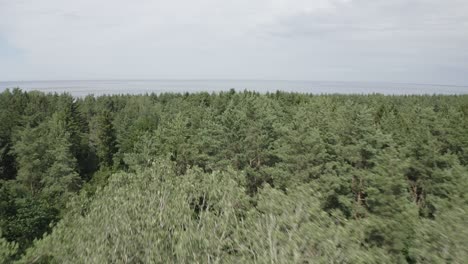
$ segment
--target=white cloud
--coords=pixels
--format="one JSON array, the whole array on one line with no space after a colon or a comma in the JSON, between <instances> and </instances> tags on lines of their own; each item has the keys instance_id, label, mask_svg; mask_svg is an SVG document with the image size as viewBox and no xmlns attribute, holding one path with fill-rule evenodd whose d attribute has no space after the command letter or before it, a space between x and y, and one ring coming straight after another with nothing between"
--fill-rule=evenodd
<instances>
[{"instance_id":1,"label":"white cloud","mask_svg":"<svg viewBox=\"0 0 468 264\"><path fill-rule=\"evenodd\" d=\"M29 79L157 78L255 78L278 79L312 79L468 83L468 77L459 73L468 69L468 1L464 0L259 0L218 1L214 0L189 1L185 0L160 1L142 0L129 1L117 0L85 0L75 1L53 0L0 0L0 41L6 41L19 52L16 57L8 56L8 63L0 64L0 80Z\"/></svg>"}]
</instances>

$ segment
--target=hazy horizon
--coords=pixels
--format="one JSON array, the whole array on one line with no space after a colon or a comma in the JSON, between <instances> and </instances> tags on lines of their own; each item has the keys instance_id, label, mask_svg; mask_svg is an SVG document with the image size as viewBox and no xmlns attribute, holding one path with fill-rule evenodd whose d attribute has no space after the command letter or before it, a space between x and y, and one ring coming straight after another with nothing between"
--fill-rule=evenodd
<instances>
[{"instance_id":1,"label":"hazy horizon","mask_svg":"<svg viewBox=\"0 0 468 264\"><path fill-rule=\"evenodd\" d=\"M36 90L48 93L51 92L66 92L76 96L85 96L91 94L97 95L110 94L138 94L153 93L216 92L227 91L231 89L238 91L248 90L262 93L279 91L318 94L366 94L377 93L391 95L407 95L414 94L418 95L429 94L468 94L468 86L404 83L376 82L360 82L326 81L254 80L176 80L161 80L66 80L44 81L24 81L0 82L0 91L9 88L14 88L18 87L26 91Z\"/></svg>"},{"instance_id":2,"label":"hazy horizon","mask_svg":"<svg viewBox=\"0 0 468 264\"><path fill-rule=\"evenodd\" d=\"M355 80L351 81L343 80L339 81L322 79L265 79L243 78L231 78L233 79L225 78L97 78L93 79L30 79L4 80L0 80L0 83L42 82L80 82L95 81L99 82L112 81L177 81L232 81L236 82L243 81L273 81L296 82L304 82L337 83L356 83L379 84L404 84L417 85L440 86L451 86L468 87L468 84L437 83L408 82L390 81L375 81Z\"/></svg>"}]
</instances>

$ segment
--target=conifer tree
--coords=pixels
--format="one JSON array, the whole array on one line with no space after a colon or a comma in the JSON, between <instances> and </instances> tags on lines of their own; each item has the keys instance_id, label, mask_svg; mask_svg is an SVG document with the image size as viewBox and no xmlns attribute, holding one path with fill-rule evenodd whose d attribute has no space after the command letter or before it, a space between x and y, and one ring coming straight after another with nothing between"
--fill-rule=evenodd
<instances>
[{"instance_id":1,"label":"conifer tree","mask_svg":"<svg viewBox=\"0 0 468 264\"><path fill-rule=\"evenodd\" d=\"M95 147L97 156L99 158L99 162L101 166L112 167L113 163L113 156L117 151L115 130L112 121L112 115L107 109L102 112L98 114L94 120L92 130L91 140Z\"/></svg>"}]
</instances>

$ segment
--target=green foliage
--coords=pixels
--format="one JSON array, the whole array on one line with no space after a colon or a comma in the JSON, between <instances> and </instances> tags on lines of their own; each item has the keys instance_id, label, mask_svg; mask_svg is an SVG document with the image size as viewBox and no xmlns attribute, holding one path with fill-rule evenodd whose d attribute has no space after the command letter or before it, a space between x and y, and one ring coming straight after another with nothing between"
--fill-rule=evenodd
<instances>
[{"instance_id":1,"label":"green foliage","mask_svg":"<svg viewBox=\"0 0 468 264\"><path fill-rule=\"evenodd\" d=\"M183 177L177 177L171 164L155 162L155 165L143 170L136 174L120 173L112 176L107 186L96 194L96 197L89 207L85 216L79 216L79 212L72 212L59 223L51 234L37 243L36 247L22 259L27 262L43 259L51 259L59 263L77 261L91 263L123 263L132 262L183 263L206 260L216 262L226 258L226 249L232 246L231 230L239 224L242 211L249 203L244 193L236 183L236 175L230 172L207 175L197 170L190 171Z\"/></svg>"},{"instance_id":2,"label":"green foliage","mask_svg":"<svg viewBox=\"0 0 468 264\"><path fill-rule=\"evenodd\" d=\"M13 89L0 93L0 230L0 260L5 262L42 263L212 263L463 263L467 259L466 218L468 199L468 96L311 95L279 92L268 94L230 91L217 93L90 96L83 98Z\"/></svg>"},{"instance_id":3,"label":"green foliage","mask_svg":"<svg viewBox=\"0 0 468 264\"><path fill-rule=\"evenodd\" d=\"M45 199L54 199L53 205L60 201L65 202L67 193L79 190L80 178L76 171L77 167L77 162L75 158L72 154L72 146L69 133L66 128L66 123L58 114L54 114L48 121L35 128L27 128L19 133L19 139L14 147L14 151L17 157L17 161L19 165L17 180L27 188L32 195L40 195L45 197Z\"/></svg>"},{"instance_id":4,"label":"green foliage","mask_svg":"<svg viewBox=\"0 0 468 264\"><path fill-rule=\"evenodd\" d=\"M7 241L7 240L2 237L2 233L0 229L0 262L1 264L5 263L9 263L14 255L16 254L17 250L18 247L16 243L12 243Z\"/></svg>"},{"instance_id":5,"label":"green foliage","mask_svg":"<svg viewBox=\"0 0 468 264\"><path fill-rule=\"evenodd\" d=\"M113 157L117 150L116 147L116 141L115 130L112 123L112 116L110 112L105 109L103 112L96 116L94 120L92 120L91 135L91 140L96 150L96 154L99 160L100 165L110 167L113 165Z\"/></svg>"},{"instance_id":6,"label":"green foliage","mask_svg":"<svg viewBox=\"0 0 468 264\"><path fill-rule=\"evenodd\" d=\"M410 256L415 262L422 263L464 263L468 258L468 242L467 240L468 232L465 225L468 221L468 214L466 202L462 204L455 202L452 204L445 204L441 203L436 205L440 211L435 217L435 219L423 219L419 225L415 229L415 238L410 248Z\"/></svg>"}]
</instances>

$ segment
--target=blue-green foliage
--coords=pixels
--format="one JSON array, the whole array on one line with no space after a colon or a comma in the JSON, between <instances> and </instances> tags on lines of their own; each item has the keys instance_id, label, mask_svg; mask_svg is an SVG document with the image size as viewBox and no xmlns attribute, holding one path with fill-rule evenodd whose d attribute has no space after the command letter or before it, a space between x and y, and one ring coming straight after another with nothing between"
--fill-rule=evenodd
<instances>
[{"instance_id":1,"label":"blue-green foliage","mask_svg":"<svg viewBox=\"0 0 468 264\"><path fill-rule=\"evenodd\" d=\"M130 95L73 98L69 95L46 94L16 90L0 93L0 261L30 263L356 263L464 263L468 257L468 235L466 229L468 207L468 96L453 96L311 95L289 93L259 94L254 92Z\"/></svg>"}]
</instances>

